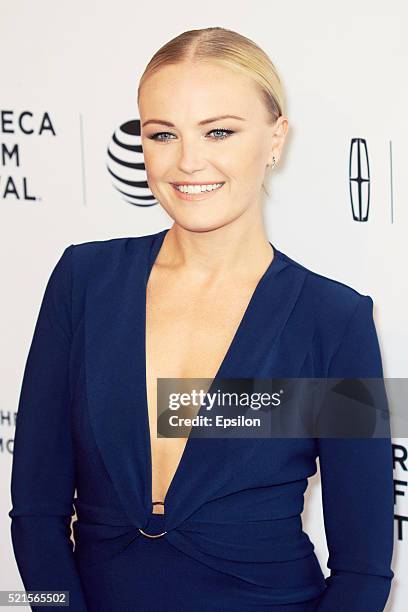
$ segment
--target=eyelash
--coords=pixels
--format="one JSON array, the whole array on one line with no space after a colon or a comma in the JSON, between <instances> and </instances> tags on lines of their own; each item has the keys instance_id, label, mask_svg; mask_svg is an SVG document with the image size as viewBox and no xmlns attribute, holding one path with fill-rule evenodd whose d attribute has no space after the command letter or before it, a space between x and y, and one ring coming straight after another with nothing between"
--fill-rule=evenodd
<instances>
[{"instance_id":1,"label":"eyelash","mask_svg":"<svg viewBox=\"0 0 408 612\"><path fill-rule=\"evenodd\" d=\"M207 133L209 134L213 132L224 132L228 134L228 136L223 136L219 138L215 138L215 140L223 140L227 138L232 134L235 132L232 130L221 128L216 128ZM159 141L163 142L167 142L171 139L160 139L156 138L160 135L165 134L171 134L168 132L157 132L148 137L150 139Z\"/></svg>"}]
</instances>

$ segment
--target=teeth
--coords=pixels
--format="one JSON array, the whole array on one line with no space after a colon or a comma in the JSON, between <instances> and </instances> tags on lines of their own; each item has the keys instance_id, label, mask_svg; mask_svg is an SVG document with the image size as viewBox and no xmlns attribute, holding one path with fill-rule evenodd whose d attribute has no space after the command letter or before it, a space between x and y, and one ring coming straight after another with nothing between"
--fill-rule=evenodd
<instances>
[{"instance_id":1,"label":"teeth","mask_svg":"<svg viewBox=\"0 0 408 612\"><path fill-rule=\"evenodd\" d=\"M202 192L211 191L220 187L224 184L222 183L216 183L218 184L204 185L194 185L190 186L184 185L177 185L176 188L177 189L182 192L185 193L191 194L198 193Z\"/></svg>"}]
</instances>

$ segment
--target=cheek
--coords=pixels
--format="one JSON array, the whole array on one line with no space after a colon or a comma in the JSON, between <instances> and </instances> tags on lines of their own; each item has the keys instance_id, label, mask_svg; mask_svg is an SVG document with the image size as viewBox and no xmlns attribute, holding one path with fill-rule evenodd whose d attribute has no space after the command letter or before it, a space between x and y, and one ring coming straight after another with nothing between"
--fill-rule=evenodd
<instances>
[{"instance_id":1,"label":"cheek","mask_svg":"<svg viewBox=\"0 0 408 612\"><path fill-rule=\"evenodd\" d=\"M264 170L264 165L266 165L266 153L265 148L262 144L260 139L259 141L252 141L249 145L247 149L247 157L248 165L251 166L253 173L258 174Z\"/></svg>"},{"instance_id":2,"label":"cheek","mask_svg":"<svg viewBox=\"0 0 408 612\"><path fill-rule=\"evenodd\" d=\"M257 158L252 158L249 156L242 156L243 157L239 165L235 166L234 173L233 185L235 185L243 195L247 193L253 196L254 192L258 190L262 184L264 177L262 165Z\"/></svg>"},{"instance_id":3,"label":"cheek","mask_svg":"<svg viewBox=\"0 0 408 612\"><path fill-rule=\"evenodd\" d=\"M149 140L147 143L142 141L143 153L143 158L145 166L146 172L153 180L159 180L163 173L168 171L168 167L169 163L166 162L166 156L165 152L158 151L157 147L153 147Z\"/></svg>"},{"instance_id":4,"label":"cheek","mask_svg":"<svg viewBox=\"0 0 408 612\"><path fill-rule=\"evenodd\" d=\"M232 149L224 156L221 163L226 170L225 174L232 177L241 184L244 183L248 186L257 184L263 180L264 166L264 159L265 155L259 141L251 137L247 139L242 139L242 142L238 148Z\"/></svg>"}]
</instances>

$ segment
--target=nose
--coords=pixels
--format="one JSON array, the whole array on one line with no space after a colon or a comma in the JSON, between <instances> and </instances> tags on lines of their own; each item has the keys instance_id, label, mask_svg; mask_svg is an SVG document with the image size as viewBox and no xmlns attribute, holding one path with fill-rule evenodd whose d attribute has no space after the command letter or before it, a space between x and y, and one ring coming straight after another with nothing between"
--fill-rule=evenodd
<instances>
[{"instance_id":1,"label":"nose","mask_svg":"<svg viewBox=\"0 0 408 612\"><path fill-rule=\"evenodd\" d=\"M196 141L187 142L183 141L181 145L178 160L178 169L186 174L190 174L204 169L206 164L206 163L203 157L202 148Z\"/></svg>"}]
</instances>

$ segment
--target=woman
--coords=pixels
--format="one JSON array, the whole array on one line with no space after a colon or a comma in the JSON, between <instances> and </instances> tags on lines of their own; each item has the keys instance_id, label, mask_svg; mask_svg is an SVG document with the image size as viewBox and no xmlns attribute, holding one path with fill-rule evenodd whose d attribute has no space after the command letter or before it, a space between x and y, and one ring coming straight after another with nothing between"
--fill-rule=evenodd
<instances>
[{"instance_id":1,"label":"woman","mask_svg":"<svg viewBox=\"0 0 408 612\"><path fill-rule=\"evenodd\" d=\"M171 228L150 235L67 246L47 285L26 366L18 412L12 480L12 536L16 558L26 589L69 590L71 610L80 611L258 611L376 612L384 609L392 581L393 511L391 448L390 439L294 438L283 439L159 438L151 434L156 430L156 380L162 378L382 377L381 359L372 313L372 299L341 283L310 271L268 242L262 218L261 191L267 166L274 167L280 158L288 128L279 78L271 61L259 47L245 37L220 27L185 32L160 49L149 63L140 82L138 96L144 155L149 187L174 222ZM300 524L307 478L316 473L319 456L330 577L325 580L311 542ZM77 520L74 524L75 551L70 540L70 520L76 509Z\"/></svg>"}]
</instances>

